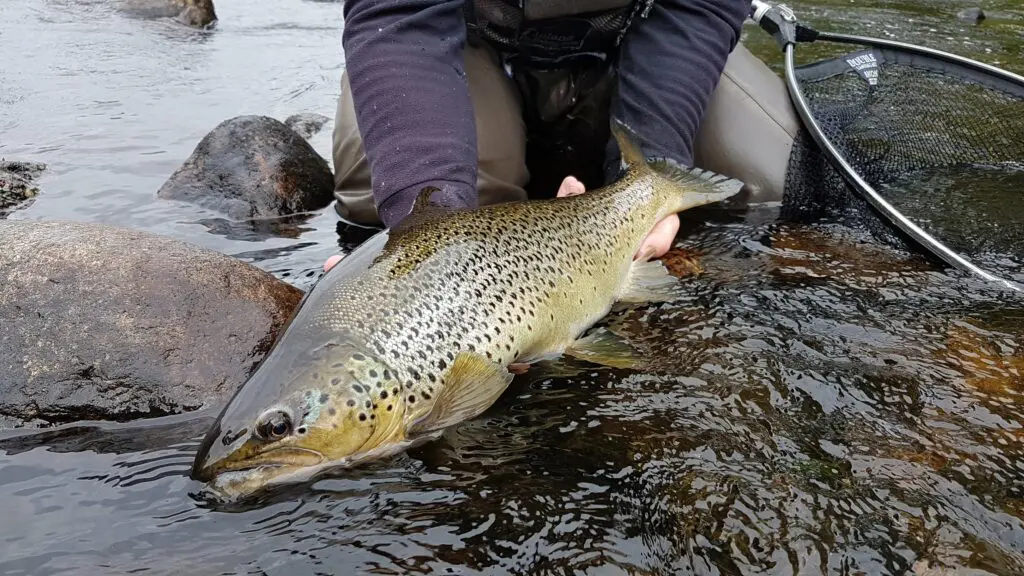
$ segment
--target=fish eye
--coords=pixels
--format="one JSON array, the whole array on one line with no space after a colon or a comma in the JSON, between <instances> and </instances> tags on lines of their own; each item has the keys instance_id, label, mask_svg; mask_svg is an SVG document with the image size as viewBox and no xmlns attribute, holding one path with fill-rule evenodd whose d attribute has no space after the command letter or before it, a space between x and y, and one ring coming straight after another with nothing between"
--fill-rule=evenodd
<instances>
[{"instance_id":1,"label":"fish eye","mask_svg":"<svg viewBox=\"0 0 1024 576\"><path fill-rule=\"evenodd\" d=\"M290 414L286 411L279 409L273 409L266 412L261 416L255 429L258 436L266 440L277 440L286 436L292 432L292 419Z\"/></svg>"}]
</instances>

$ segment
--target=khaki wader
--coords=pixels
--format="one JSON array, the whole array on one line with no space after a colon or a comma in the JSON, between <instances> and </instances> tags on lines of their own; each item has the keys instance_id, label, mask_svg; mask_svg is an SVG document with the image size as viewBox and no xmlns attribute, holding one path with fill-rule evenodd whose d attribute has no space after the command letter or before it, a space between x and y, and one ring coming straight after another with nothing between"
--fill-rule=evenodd
<instances>
[{"instance_id":1,"label":"khaki wader","mask_svg":"<svg viewBox=\"0 0 1024 576\"><path fill-rule=\"evenodd\" d=\"M506 74L492 48L466 46L465 65L475 117L478 142L478 189L480 206L535 197L553 196L563 176L573 174L590 188L601 185L594 179L603 172L600 159L592 160L608 138L607 116L610 75L593 74L575 82L574 92L588 95L571 105L574 114L565 115L570 105L559 103L566 86L565 81L539 73L517 82ZM789 155L800 125L782 80L740 43L729 57L719 84L709 104L694 143L694 164L745 182L748 202L781 201ZM363 150L346 73L342 78L333 138L336 208L342 217L357 224L380 225L372 195L369 166ZM551 136L559 137L559 129L572 132L576 150L591 145L583 156L561 158L544 148L544 141ZM530 139L535 143L529 159L534 175L527 168L528 132L524 114L542 131ZM523 93L534 95L524 111ZM577 118L588 116L593 120L581 123Z\"/></svg>"}]
</instances>

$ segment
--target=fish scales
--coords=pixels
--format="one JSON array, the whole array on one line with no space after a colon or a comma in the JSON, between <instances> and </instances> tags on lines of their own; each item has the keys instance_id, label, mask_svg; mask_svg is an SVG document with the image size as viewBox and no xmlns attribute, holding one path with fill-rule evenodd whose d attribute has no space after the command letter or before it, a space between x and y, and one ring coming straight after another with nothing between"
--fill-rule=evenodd
<instances>
[{"instance_id":1,"label":"fish scales","mask_svg":"<svg viewBox=\"0 0 1024 576\"><path fill-rule=\"evenodd\" d=\"M644 159L624 126L612 127L628 169L615 184L577 196L492 205L472 210L451 210L429 205L430 190L424 190L411 213L398 227L367 242L325 275L306 298L260 366L225 407L197 455L192 477L209 481L222 494L240 494L288 479L305 479L317 471L390 455L433 437L454 423L476 416L492 404L511 380L510 364L527 364L575 350L584 359L599 360L608 344L578 339L585 330L600 320L618 300L657 300L672 281L660 263L634 261L634 255L645 235L667 214L731 197L743 184L714 174Z\"/></svg>"}]
</instances>

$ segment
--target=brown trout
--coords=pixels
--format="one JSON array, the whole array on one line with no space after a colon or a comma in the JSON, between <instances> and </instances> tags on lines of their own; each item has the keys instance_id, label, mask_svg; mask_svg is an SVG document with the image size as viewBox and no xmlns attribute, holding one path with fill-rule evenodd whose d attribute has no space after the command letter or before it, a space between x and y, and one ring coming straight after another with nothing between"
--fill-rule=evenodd
<instances>
[{"instance_id":1,"label":"brown trout","mask_svg":"<svg viewBox=\"0 0 1024 576\"><path fill-rule=\"evenodd\" d=\"M627 127L614 122L612 127L626 170L615 184L577 196L499 204L461 211L430 205L431 188L422 191L411 214L396 227L372 237L323 276L306 297L258 368L225 406L197 452L191 476L221 498L234 499L273 484L310 480L320 472L383 458L438 437L448 427L480 415L498 399L514 377L507 367L567 355L608 366L631 366L626 345L605 329L580 337L607 314L615 303L671 300L677 282L659 261L633 260L639 245L656 223L669 214L730 198L740 190L742 182L697 169L686 169L663 160L646 161Z\"/></svg>"}]
</instances>

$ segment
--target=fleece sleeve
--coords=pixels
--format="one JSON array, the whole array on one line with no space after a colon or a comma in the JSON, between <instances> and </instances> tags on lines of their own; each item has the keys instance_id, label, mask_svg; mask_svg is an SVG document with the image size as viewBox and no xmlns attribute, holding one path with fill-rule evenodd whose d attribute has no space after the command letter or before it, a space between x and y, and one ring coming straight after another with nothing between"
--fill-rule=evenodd
<instances>
[{"instance_id":1,"label":"fleece sleeve","mask_svg":"<svg viewBox=\"0 0 1024 576\"><path fill-rule=\"evenodd\" d=\"M748 0L657 0L646 18L637 18L623 41L618 66L618 90L612 102L612 115L630 126L642 138L646 155L667 157L687 166L692 165L693 145L702 117L717 86L729 55L738 43L743 23L748 14L750 5ZM609 143L609 160L617 168L619 155L617 147Z\"/></svg>"},{"instance_id":2,"label":"fleece sleeve","mask_svg":"<svg viewBox=\"0 0 1024 576\"><path fill-rule=\"evenodd\" d=\"M475 122L463 60L466 32L461 0L346 0L344 8L345 25L343 39L347 70L358 123L371 173L374 200L383 223L390 228L407 215L419 191L428 186L435 186L443 191L432 196L433 202L454 207L476 207L477 149Z\"/></svg>"}]
</instances>

